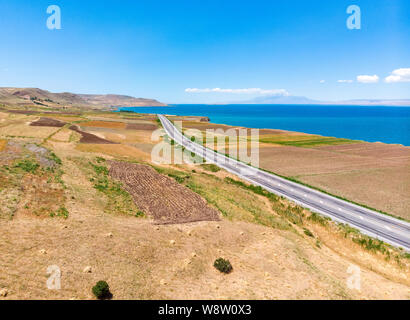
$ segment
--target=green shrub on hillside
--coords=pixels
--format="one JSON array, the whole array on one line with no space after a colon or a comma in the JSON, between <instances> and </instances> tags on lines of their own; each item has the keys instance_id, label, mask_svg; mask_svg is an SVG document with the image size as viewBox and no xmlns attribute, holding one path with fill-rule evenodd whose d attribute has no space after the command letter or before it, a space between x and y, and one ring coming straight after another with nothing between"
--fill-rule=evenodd
<instances>
[{"instance_id":1,"label":"green shrub on hillside","mask_svg":"<svg viewBox=\"0 0 410 320\"><path fill-rule=\"evenodd\" d=\"M313 233L309 230L306 228L304 228L304 232L307 236L312 237L314 237Z\"/></svg>"},{"instance_id":2,"label":"green shrub on hillside","mask_svg":"<svg viewBox=\"0 0 410 320\"><path fill-rule=\"evenodd\" d=\"M101 300L104 299L109 299L113 296L112 295L110 291L108 283L105 281L98 281L94 287L93 286L92 291L96 298Z\"/></svg>"},{"instance_id":3,"label":"green shrub on hillside","mask_svg":"<svg viewBox=\"0 0 410 320\"><path fill-rule=\"evenodd\" d=\"M35 173L39 167L39 164L34 161L25 159L27 160L21 160L14 166L20 168L26 172L33 173Z\"/></svg>"},{"instance_id":4,"label":"green shrub on hillside","mask_svg":"<svg viewBox=\"0 0 410 320\"><path fill-rule=\"evenodd\" d=\"M233 268L229 260L226 260L222 258L217 258L214 263L214 267L221 272L226 274L230 273L233 269Z\"/></svg>"}]
</instances>

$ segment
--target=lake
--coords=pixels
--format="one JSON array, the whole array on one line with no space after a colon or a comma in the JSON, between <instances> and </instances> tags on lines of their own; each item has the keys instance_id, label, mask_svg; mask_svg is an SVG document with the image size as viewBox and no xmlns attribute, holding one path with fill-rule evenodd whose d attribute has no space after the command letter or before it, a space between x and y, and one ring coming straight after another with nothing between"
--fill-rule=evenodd
<instances>
[{"instance_id":1,"label":"lake","mask_svg":"<svg viewBox=\"0 0 410 320\"><path fill-rule=\"evenodd\" d=\"M143 113L149 113L200 116L206 116L210 118L211 122L215 123L254 128L263 128L280 129L343 138L373 142L380 142L402 144L410 147L410 107L366 106L326 105L251 105L237 104L223 105L179 104L166 107L128 107L119 109Z\"/></svg>"}]
</instances>

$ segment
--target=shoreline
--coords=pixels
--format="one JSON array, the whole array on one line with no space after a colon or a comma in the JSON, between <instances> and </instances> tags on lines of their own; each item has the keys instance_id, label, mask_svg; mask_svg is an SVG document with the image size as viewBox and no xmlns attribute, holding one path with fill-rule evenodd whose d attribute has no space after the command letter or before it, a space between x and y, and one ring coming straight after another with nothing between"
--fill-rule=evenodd
<instances>
[{"instance_id":1,"label":"shoreline","mask_svg":"<svg viewBox=\"0 0 410 320\"><path fill-rule=\"evenodd\" d=\"M370 141L359 139L355 139L337 136L324 135L320 133L310 133L306 132L289 130L285 129L277 128L250 127L241 126L237 126L229 124L216 122L212 122L211 118L207 116L187 115L165 114L165 116L178 117L206 118L210 119L207 123L235 128L255 129L262 130L273 130L286 132L291 133L297 133L305 135L319 136L328 138L343 139L349 140L356 143L367 143L384 144L394 146L398 146L406 148L410 148L410 145L408 146L401 143L392 143L380 141ZM156 113L148 113L144 112L128 111L120 110L119 106L115 112L121 112L142 114L146 114L156 116ZM134 107L137 108L146 108L144 107ZM166 107L172 107L170 104ZM157 108L157 106L153 106L152 108Z\"/></svg>"}]
</instances>

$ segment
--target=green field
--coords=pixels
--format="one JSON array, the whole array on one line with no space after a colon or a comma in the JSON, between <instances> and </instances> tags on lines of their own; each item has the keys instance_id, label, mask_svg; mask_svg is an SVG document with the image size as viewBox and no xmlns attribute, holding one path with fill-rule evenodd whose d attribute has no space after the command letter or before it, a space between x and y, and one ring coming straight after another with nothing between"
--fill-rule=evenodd
<instances>
[{"instance_id":1,"label":"green field","mask_svg":"<svg viewBox=\"0 0 410 320\"><path fill-rule=\"evenodd\" d=\"M336 145L345 144L358 143L359 141L340 138L328 137L309 135L268 135L266 136L261 136L259 140L262 143L267 143L283 145L287 146L304 147L309 148L307 147L312 147L326 145Z\"/></svg>"}]
</instances>

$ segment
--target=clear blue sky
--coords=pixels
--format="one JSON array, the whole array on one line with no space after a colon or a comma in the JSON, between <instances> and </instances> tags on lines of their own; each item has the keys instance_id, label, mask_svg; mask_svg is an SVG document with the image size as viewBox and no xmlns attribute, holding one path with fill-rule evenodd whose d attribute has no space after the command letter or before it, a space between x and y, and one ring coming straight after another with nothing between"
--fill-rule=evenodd
<instances>
[{"instance_id":1,"label":"clear blue sky","mask_svg":"<svg viewBox=\"0 0 410 320\"><path fill-rule=\"evenodd\" d=\"M79 93L114 93L153 98L170 103L226 101L248 99L257 95L232 93L187 93L186 88L216 88L231 89L260 88L265 90L284 89L292 95L324 100L339 100L365 98L410 98L410 83L406 77L387 84L384 79L397 69L410 67L410 0L314 0L306 1L286 0L254 1L228 0L121 1L39 0L0 0L0 86L39 87L55 92L68 91ZM47 7L54 4L61 8L63 30L50 30L46 28ZM355 4L361 7L361 30L349 30L346 26L347 6ZM358 75L379 75L378 83L361 83L356 80ZM341 83L337 80L354 80L350 83Z\"/></svg>"}]
</instances>

